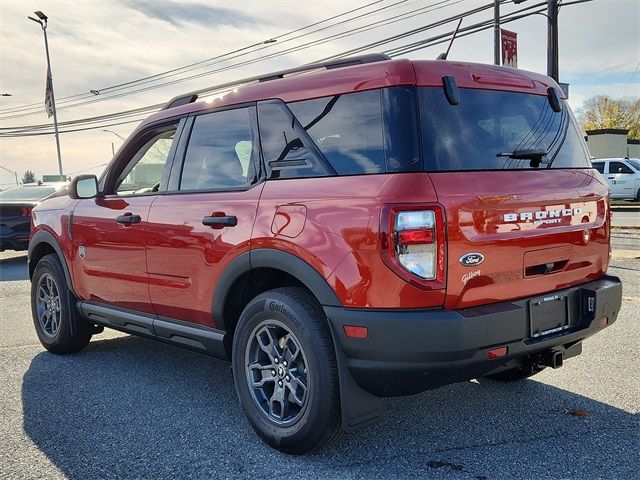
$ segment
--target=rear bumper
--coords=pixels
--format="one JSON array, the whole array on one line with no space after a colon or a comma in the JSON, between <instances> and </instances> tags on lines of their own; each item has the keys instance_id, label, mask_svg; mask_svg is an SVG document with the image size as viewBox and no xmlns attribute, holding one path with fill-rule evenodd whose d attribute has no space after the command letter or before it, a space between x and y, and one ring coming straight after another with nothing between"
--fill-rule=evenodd
<instances>
[{"instance_id":1,"label":"rear bumper","mask_svg":"<svg viewBox=\"0 0 640 480\"><path fill-rule=\"evenodd\" d=\"M526 359L550 349L563 351L566 358L579 353L580 342L616 321L621 306L622 290L618 277L605 276L601 279L552 293L567 296L570 328L534 339L530 335L529 301L540 296L452 311L439 309L419 310L358 310L335 307L323 307L331 323L337 345L344 354L347 367L358 384L366 390L380 396L406 395L451 383L464 381L520 364ZM359 325L368 327L368 339L357 339L346 337L344 325ZM508 349L507 355L496 359L488 359L488 351L505 345Z\"/></svg>"}]
</instances>

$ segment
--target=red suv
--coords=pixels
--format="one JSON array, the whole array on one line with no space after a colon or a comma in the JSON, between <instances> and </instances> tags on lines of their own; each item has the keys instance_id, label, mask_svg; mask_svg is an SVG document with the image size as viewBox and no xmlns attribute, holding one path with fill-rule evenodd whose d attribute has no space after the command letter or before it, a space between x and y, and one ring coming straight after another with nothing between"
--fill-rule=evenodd
<instances>
[{"instance_id":1,"label":"red suv","mask_svg":"<svg viewBox=\"0 0 640 480\"><path fill-rule=\"evenodd\" d=\"M587 147L558 85L546 76L509 68L444 61L391 60L378 55L307 66L219 87L212 101L194 103L202 91L178 97L136 129L101 176L78 176L63 195L35 207L29 254L33 318L40 341L53 353L77 352L87 345L92 335L108 327L232 361L236 390L247 419L267 444L292 454L320 448L347 432L366 426L381 416L381 396L403 395L484 376L500 380L523 379L580 353L582 341L616 320L621 304L620 279L605 275L610 257L609 189L590 162Z\"/></svg>"}]
</instances>

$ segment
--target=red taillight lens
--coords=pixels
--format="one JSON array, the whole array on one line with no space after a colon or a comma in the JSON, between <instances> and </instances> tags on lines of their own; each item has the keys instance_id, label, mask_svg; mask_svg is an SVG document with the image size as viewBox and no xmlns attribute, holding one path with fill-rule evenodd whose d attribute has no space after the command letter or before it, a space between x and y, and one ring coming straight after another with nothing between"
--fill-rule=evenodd
<instances>
[{"instance_id":1,"label":"red taillight lens","mask_svg":"<svg viewBox=\"0 0 640 480\"><path fill-rule=\"evenodd\" d=\"M23 207L21 210L21 216L24 217L31 217L32 213L32 209L30 208Z\"/></svg>"},{"instance_id":2,"label":"red taillight lens","mask_svg":"<svg viewBox=\"0 0 640 480\"><path fill-rule=\"evenodd\" d=\"M424 288L444 288L445 254L444 231L444 217L440 205L395 205L383 207L381 228L383 236L383 261L399 275L411 283L419 285Z\"/></svg>"},{"instance_id":3,"label":"red taillight lens","mask_svg":"<svg viewBox=\"0 0 640 480\"><path fill-rule=\"evenodd\" d=\"M434 230L432 229L424 229L420 230L405 230L397 232L397 243L401 245L430 244L433 243L435 239Z\"/></svg>"}]
</instances>

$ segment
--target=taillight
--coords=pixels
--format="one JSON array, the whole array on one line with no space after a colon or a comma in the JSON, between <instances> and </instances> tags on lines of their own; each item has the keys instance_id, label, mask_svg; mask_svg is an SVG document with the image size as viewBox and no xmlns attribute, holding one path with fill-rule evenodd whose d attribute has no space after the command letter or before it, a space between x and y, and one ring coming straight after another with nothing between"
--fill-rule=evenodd
<instances>
[{"instance_id":1,"label":"taillight","mask_svg":"<svg viewBox=\"0 0 640 480\"><path fill-rule=\"evenodd\" d=\"M410 283L429 288L444 288L445 255L444 234L444 221L441 207L437 206L411 205L399 205L397 206L385 206L382 215L383 259L388 266Z\"/></svg>"},{"instance_id":2,"label":"taillight","mask_svg":"<svg viewBox=\"0 0 640 480\"><path fill-rule=\"evenodd\" d=\"M394 233L395 252L399 262L405 269L425 280L432 280L436 278L437 260L437 245L435 241L435 213L431 210L421 210L417 211L400 211L395 214Z\"/></svg>"},{"instance_id":3,"label":"taillight","mask_svg":"<svg viewBox=\"0 0 640 480\"><path fill-rule=\"evenodd\" d=\"M32 209L30 208L23 207L21 210L21 216L24 217L31 217L32 215Z\"/></svg>"}]
</instances>

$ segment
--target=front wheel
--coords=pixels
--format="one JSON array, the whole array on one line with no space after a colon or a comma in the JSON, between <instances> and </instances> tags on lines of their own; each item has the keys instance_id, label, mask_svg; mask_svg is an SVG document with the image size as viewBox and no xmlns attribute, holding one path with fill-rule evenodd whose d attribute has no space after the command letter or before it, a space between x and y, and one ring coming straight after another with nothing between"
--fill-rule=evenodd
<instances>
[{"instance_id":1,"label":"front wheel","mask_svg":"<svg viewBox=\"0 0 640 480\"><path fill-rule=\"evenodd\" d=\"M80 351L89 343L91 336L87 329L75 328L79 326L76 312L72 309L71 298L62 266L58 257L52 253L41 258L37 264L32 278L31 291L31 299L32 315L36 332L42 345L51 352L58 354L74 353Z\"/></svg>"},{"instance_id":2,"label":"front wheel","mask_svg":"<svg viewBox=\"0 0 640 480\"><path fill-rule=\"evenodd\" d=\"M232 360L235 386L244 412L254 430L271 446L286 453L300 454L319 449L335 441L340 435L339 385L334 349L322 309L306 291L300 288L287 287L271 290L260 294L247 305L240 318L234 335Z\"/></svg>"}]
</instances>

